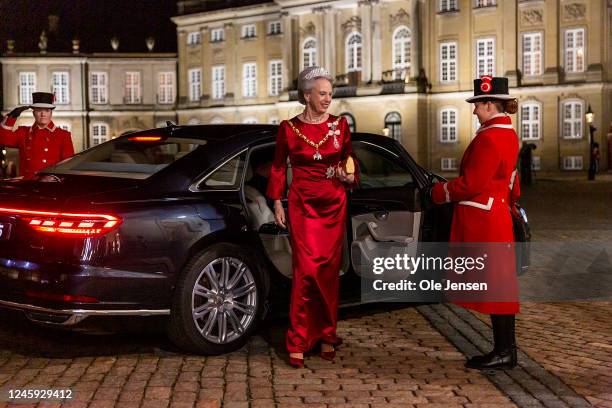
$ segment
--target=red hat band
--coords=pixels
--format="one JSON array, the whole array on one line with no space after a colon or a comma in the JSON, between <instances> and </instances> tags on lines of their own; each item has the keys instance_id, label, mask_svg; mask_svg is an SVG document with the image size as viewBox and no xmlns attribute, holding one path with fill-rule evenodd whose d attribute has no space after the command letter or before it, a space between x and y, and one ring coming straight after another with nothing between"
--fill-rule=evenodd
<instances>
[{"instance_id":1,"label":"red hat band","mask_svg":"<svg viewBox=\"0 0 612 408\"><path fill-rule=\"evenodd\" d=\"M489 93L492 89L491 80L492 82L492 76L484 75L486 76L481 76L481 82L482 80L480 87L481 91L485 93Z\"/></svg>"}]
</instances>

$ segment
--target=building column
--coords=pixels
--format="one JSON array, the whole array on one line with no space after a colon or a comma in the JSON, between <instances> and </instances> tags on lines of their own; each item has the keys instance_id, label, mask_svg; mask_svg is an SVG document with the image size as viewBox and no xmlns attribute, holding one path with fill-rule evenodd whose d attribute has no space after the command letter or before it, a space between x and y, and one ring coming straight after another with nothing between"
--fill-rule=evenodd
<instances>
[{"instance_id":1,"label":"building column","mask_svg":"<svg viewBox=\"0 0 612 408\"><path fill-rule=\"evenodd\" d=\"M420 57L420 53L418 37L420 32L419 21L419 10L418 1L414 0L412 4L412 10L410 14L410 18L411 22L410 26L411 34L411 55L410 70L409 75L410 79L419 77Z\"/></svg>"},{"instance_id":2,"label":"building column","mask_svg":"<svg viewBox=\"0 0 612 408\"><path fill-rule=\"evenodd\" d=\"M293 35L293 29L292 18L287 11L282 11L281 15L283 26L282 50L283 66L283 81L286 90L290 90L293 85L293 43L292 39Z\"/></svg>"},{"instance_id":3,"label":"building column","mask_svg":"<svg viewBox=\"0 0 612 408\"><path fill-rule=\"evenodd\" d=\"M362 63L361 82L369 82L372 78L372 30L371 8L369 0L360 0L358 4L361 17L362 52Z\"/></svg>"},{"instance_id":4,"label":"building column","mask_svg":"<svg viewBox=\"0 0 612 408\"><path fill-rule=\"evenodd\" d=\"M336 33L335 26L336 22L335 15L335 11L332 6L327 6L324 12L324 27L325 63L325 67L330 73L333 78L336 74L336 63L335 59L336 47L336 39L335 37Z\"/></svg>"},{"instance_id":5,"label":"building column","mask_svg":"<svg viewBox=\"0 0 612 408\"><path fill-rule=\"evenodd\" d=\"M372 19L371 23L372 31L372 46L371 51L372 67L371 78L373 82L382 81L382 51L381 6L378 0L371 0L371 8Z\"/></svg>"},{"instance_id":6,"label":"building column","mask_svg":"<svg viewBox=\"0 0 612 408\"><path fill-rule=\"evenodd\" d=\"M224 26L225 36L226 34L225 40L228 45L228 49L231 49L231 54L227 56L226 71L226 93L231 93L234 100L241 97L240 86L240 75L241 67L237 67L237 44L238 40L235 31L235 27L233 23L225 23ZM230 88L229 78L233 79Z\"/></svg>"}]
</instances>

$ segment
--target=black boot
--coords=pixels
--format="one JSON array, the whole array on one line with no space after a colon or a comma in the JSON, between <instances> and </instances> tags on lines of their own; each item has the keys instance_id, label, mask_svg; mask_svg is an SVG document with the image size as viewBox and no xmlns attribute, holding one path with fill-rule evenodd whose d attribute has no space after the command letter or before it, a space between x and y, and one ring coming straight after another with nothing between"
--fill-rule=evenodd
<instances>
[{"instance_id":1,"label":"black boot","mask_svg":"<svg viewBox=\"0 0 612 408\"><path fill-rule=\"evenodd\" d=\"M476 356L469 359L466 363L466 367L482 370L495 369L513 369L517 364L517 355L515 339L515 315L491 315L494 338L494 350L486 355L482 356Z\"/></svg>"}]
</instances>

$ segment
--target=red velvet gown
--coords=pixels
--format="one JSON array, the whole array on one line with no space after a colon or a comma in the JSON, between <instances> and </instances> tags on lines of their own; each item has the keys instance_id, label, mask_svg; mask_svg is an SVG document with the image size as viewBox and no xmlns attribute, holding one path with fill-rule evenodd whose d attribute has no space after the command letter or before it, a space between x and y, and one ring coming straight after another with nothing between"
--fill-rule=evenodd
<instances>
[{"instance_id":1,"label":"red velvet gown","mask_svg":"<svg viewBox=\"0 0 612 408\"><path fill-rule=\"evenodd\" d=\"M326 122L319 124L307 124L295 117L290 120L300 132L314 143L320 142L331 129L336 137L331 136L319 148L321 160L315 160L316 149L298 136L287 120L280 124L276 142L275 158L266 195L273 199L282 199L286 190L286 173L288 156L292 167L292 179L288 194L288 217L292 257L293 281L290 306L290 326L285 340L289 353L303 353L313 348L319 340L333 344L337 341L336 330L339 288L339 277L346 224L346 185L334 176L334 167L352 153L349 127L344 118L330 115Z\"/></svg>"}]
</instances>

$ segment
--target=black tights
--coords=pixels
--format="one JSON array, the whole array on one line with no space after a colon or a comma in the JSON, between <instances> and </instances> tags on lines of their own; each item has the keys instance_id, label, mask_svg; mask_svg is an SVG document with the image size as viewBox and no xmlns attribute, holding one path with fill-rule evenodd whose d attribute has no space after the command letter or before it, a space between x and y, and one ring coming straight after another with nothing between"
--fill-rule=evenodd
<instances>
[{"instance_id":1,"label":"black tights","mask_svg":"<svg viewBox=\"0 0 612 408\"><path fill-rule=\"evenodd\" d=\"M494 341L494 350L497 351L512 349L516 347L515 332L515 314L508 315L490 314L493 331Z\"/></svg>"}]
</instances>

